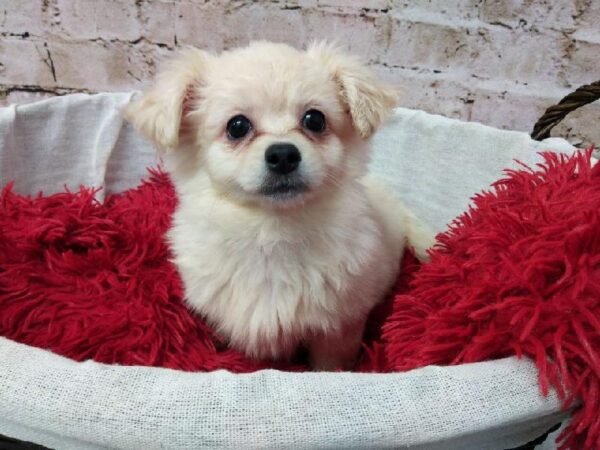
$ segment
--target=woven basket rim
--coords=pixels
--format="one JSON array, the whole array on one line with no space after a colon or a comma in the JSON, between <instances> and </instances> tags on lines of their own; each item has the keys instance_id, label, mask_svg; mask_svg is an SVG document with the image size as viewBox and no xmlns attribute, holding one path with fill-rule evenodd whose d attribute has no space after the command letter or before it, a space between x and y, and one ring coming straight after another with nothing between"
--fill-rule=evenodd
<instances>
[{"instance_id":1,"label":"woven basket rim","mask_svg":"<svg viewBox=\"0 0 600 450\"><path fill-rule=\"evenodd\" d=\"M571 93L562 98L556 105L549 107L534 125L531 137L536 140L542 140L549 137L552 129L557 125L571 112L590 103L600 99L600 80L595 82L581 86Z\"/></svg>"}]
</instances>

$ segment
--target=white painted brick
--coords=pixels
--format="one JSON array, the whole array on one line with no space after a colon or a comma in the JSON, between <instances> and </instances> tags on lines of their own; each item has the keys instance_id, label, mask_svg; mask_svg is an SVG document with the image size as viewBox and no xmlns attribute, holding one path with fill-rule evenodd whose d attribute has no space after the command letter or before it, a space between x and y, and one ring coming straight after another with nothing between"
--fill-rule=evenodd
<instances>
[{"instance_id":1,"label":"white painted brick","mask_svg":"<svg viewBox=\"0 0 600 450\"><path fill-rule=\"evenodd\" d=\"M531 132L535 123L547 108L557 103L569 90L562 89L556 90L554 95L548 95L547 85L540 85L534 90L522 85L516 85L510 81L498 82L473 78L454 78L421 70L380 68L374 65L374 70L385 80L399 86L402 91L400 106L419 109L453 118L490 124L500 128L511 129Z\"/></svg>"},{"instance_id":2,"label":"white painted brick","mask_svg":"<svg viewBox=\"0 0 600 450\"><path fill-rule=\"evenodd\" d=\"M597 36L600 35L600 2L596 0L575 1L577 10L575 19L577 31L589 36L593 35ZM598 42L600 38L593 39Z\"/></svg>"},{"instance_id":3,"label":"white painted brick","mask_svg":"<svg viewBox=\"0 0 600 450\"><path fill-rule=\"evenodd\" d=\"M145 78L143 73L136 74L132 67L143 67L143 55L121 45L90 42L50 42L46 47L42 41L5 40L0 45L0 64L4 64L4 70L0 77L0 84L39 86L44 88L55 87L72 88L95 91L110 91L131 89L140 83L136 78ZM52 75L48 53L50 52L56 78L56 81Z\"/></svg>"},{"instance_id":4,"label":"white painted brick","mask_svg":"<svg viewBox=\"0 0 600 450\"><path fill-rule=\"evenodd\" d=\"M542 93L527 95L510 92L498 92L481 90L478 94L477 98L473 104L471 120L487 124L492 124L496 127L500 128L524 131L530 133L533 129L534 125L548 107L557 103L561 96L551 97L543 97Z\"/></svg>"},{"instance_id":5,"label":"white painted brick","mask_svg":"<svg viewBox=\"0 0 600 450\"><path fill-rule=\"evenodd\" d=\"M565 77L569 84L574 87L600 80L600 43L576 40L570 50L568 63L565 69Z\"/></svg>"},{"instance_id":6,"label":"white painted brick","mask_svg":"<svg viewBox=\"0 0 600 450\"><path fill-rule=\"evenodd\" d=\"M394 65L406 67L425 67L435 69L448 69L453 66L467 61L471 52L477 37L466 33L466 30L429 24L420 22L411 22L394 20L389 51L386 56L386 62L390 65Z\"/></svg>"},{"instance_id":7,"label":"white painted brick","mask_svg":"<svg viewBox=\"0 0 600 450\"><path fill-rule=\"evenodd\" d=\"M292 8L298 6L302 8L309 8L314 7L318 5L318 0L288 0L284 2L284 7Z\"/></svg>"},{"instance_id":8,"label":"white painted brick","mask_svg":"<svg viewBox=\"0 0 600 450\"><path fill-rule=\"evenodd\" d=\"M78 90L96 91L133 89L149 83L159 62L177 45L191 44L212 50L234 47L259 38L286 42L300 47L315 39L336 39L340 44L370 63L386 80L404 87L403 105L466 120L475 120L497 126L528 131L545 108L579 85L598 78L600 46L600 0L366 0L362 2L335 0L290 0L268 1L216 0L212 1L184 0L0 0L0 103L20 101ZM583 128L598 129L593 120L582 115ZM48 49L53 57L56 82L49 67Z\"/></svg>"},{"instance_id":9,"label":"white painted brick","mask_svg":"<svg viewBox=\"0 0 600 450\"><path fill-rule=\"evenodd\" d=\"M22 40L22 39L10 38L12 39L3 39L0 43L0 75L0 85L7 85L48 86L57 86L52 75L50 60L47 54L48 49L52 48L53 44L45 46L43 41Z\"/></svg>"},{"instance_id":10,"label":"white painted brick","mask_svg":"<svg viewBox=\"0 0 600 450\"><path fill-rule=\"evenodd\" d=\"M526 27L536 26L537 27L561 29L572 28L575 24L573 16L577 13L574 1L570 0L528 0L485 0L480 7L480 18L489 23L499 23L507 25L514 28L521 26Z\"/></svg>"},{"instance_id":11,"label":"white painted brick","mask_svg":"<svg viewBox=\"0 0 600 450\"><path fill-rule=\"evenodd\" d=\"M400 88L400 97L399 106L418 109L448 117L465 120L469 120L471 107L469 89L459 83L434 76L423 75L412 71L395 68L383 68L375 66L374 70L382 79Z\"/></svg>"},{"instance_id":12,"label":"white painted brick","mask_svg":"<svg viewBox=\"0 0 600 450\"><path fill-rule=\"evenodd\" d=\"M147 0L141 4L141 17L143 29L143 33L148 41L167 44L171 45L175 45L175 38L178 33L175 26L177 9L176 2L155 1Z\"/></svg>"},{"instance_id":13,"label":"white painted brick","mask_svg":"<svg viewBox=\"0 0 600 450\"><path fill-rule=\"evenodd\" d=\"M306 27L306 37L305 42L318 38L337 42L343 48L353 53L366 62L378 62L383 61L387 48L391 31L391 19L386 15L366 13L358 14L331 13L326 11L312 10L303 14Z\"/></svg>"},{"instance_id":14,"label":"white painted brick","mask_svg":"<svg viewBox=\"0 0 600 450\"><path fill-rule=\"evenodd\" d=\"M142 29L138 14L140 13L133 2L109 0L58 0L57 6L60 12L60 30L75 39L95 39L100 38L108 40L115 39L130 41L138 39L142 34Z\"/></svg>"},{"instance_id":15,"label":"white painted brick","mask_svg":"<svg viewBox=\"0 0 600 450\"><path fill-rule=\"evenodd\" d=\"M27 33L40 35L43 34L47 26L44 22L44 17L42 9L42 0L0 0L0 32L4 33L19 34Z\"/></svg>"},{"instance_id":16,"label":"white painted brick","mask_svg":"<svg viewBox=\"0 0 600 450\"><path fill-rule=\"evenodd\" d=\"M453 71L469 76L473 74L481 77L510 79L519 82L530 82L556 79L560 68L558 62L562 56L562 48L552 37L539 32L511 31L503 29L477 28L454 28L422 23L395 21L390 48L386 56L388 64L409 67L425 67L445 71Z\"/></svg>"},{"instance_id":17,"label":"white painted brick","mask_svg":"<svg viewBox=\"0 0 600 450\"><path fill-rule=\"evenodd\" d=\"M175 27L178 39L181 44L198 46L197 47L219 51L227 47L229 41L233 40L232 45L234 47L241 38L240 33L241 30L231 29L231 25L235 22L230 16L231 12L225 13L221 7L204 4L203 5L186 2L178 3L176 8Z\"/></svg>"},{"instance_id":18,"label":"white painted brick","mask_svg":"<svg viewBox=\"0 0 600 450\"><path fill-rule=\"evenodd\" d=\"M414 18L419 21L430 23L444 22L451 21L457 23L465 21L478 20L480 7L482 2L479 0L455 0L451 1L443 0L392 0L392 11L396 17Z\"/></svg>"},{"instance_id":19,"label":"white painted brick","mask_svg":"<svg viewBox=\"0 0 600 450\"><path fill-rule=\"evenodd\" d=\"M218 50L243 45L252 40L265 39L301 46L316 38L336 40L343 46L351 48L360 56L367 60L373 60L382 54L386 47L388 27L385 25L390 21L385 15L381 16L367 14L359 15L313 9L305 10L286 10L273 6L267 7L256 5L251 5L223 14L221 9L205 5L195 5L187 3L179 5L176 26L178 39L180 43ZM251 22L247 16L252 16Z\"/></svg>"},{"instance_id":20,"label":"white painted brick","mask_svg":"<svg viewBox=\"0 0 600 450\"><path fill-rule=\"evenodd\" d=\"M389 9L391 5L391 0L363 0L359 2L350 2L346 0L317 0L317 6L330 6L356 10L360 8L371 9Z\"/></svg>"}]
</instances>

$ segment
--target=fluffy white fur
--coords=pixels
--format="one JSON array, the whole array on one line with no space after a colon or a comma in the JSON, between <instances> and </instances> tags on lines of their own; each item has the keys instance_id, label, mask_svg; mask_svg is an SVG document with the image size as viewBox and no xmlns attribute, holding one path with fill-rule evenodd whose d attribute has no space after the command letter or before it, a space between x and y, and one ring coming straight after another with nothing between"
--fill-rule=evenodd
<instances>
[{"instance_id":1,"label":"fluffy white fur","mask_svg":"<svg viewBox=\"0 0 600 450\"><path fill-rule=\"evenodd\" d=\"M303 52L282 44L258 42L217 55L193 49L183 51L164 67L153 87L124 111L133 125L165 151L165 162L175 184L180 200L169 237L175 261L183 280L189 305L207 319L236 348L255 358L289 358L301 344L308 347L312 366L320 370L351 366L358 351L367 315L393 285L407 238L421 256L433 239L383 186L365 176L369 155L368 139L389 115L396 101L396 91L378 82L362 64L327 44L315 44ZM266 176L265 151L271 143L293 143L303 155L299 173L309 189L291 197L264 196L260 190ZM227 138L225 128L229 118L242 113L254 124L249 136L237 142ZM302 128L301 118L309 108L323 111L328 125L324 133L316 134Z\"/></svg>"}]
</instances>

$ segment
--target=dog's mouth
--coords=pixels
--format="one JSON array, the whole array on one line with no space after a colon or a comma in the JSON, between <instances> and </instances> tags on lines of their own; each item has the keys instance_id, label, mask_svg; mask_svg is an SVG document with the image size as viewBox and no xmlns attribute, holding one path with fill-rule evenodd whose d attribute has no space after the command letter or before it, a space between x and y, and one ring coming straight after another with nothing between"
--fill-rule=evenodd
<instances>
[{"instance_id":1,"label":"dog's mouth","mask_svg":"<svg viewBox=\"0 0 600 450\"><path fill-rule=\"evenodd\" d=\"M283 201L292 199L308 191L309 187L305 181L296 176L281 176L277 177L268 177L262 185L260 189L260 194L271 199Z\"/></svg>"}]
</instances>

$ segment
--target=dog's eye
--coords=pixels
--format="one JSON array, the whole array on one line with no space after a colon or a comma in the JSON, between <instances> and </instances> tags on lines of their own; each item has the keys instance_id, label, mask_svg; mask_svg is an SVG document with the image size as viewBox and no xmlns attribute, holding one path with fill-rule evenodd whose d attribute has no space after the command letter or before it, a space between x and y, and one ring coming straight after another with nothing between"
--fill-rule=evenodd
<instances>
[{"instance_id":1,"label":"dog's eye","mask_svg":"<svg viewBox=\"0 0 600 450\"><path fill-rule=\"evenodd\" d=\"M302 125L308 130L316 133L320 133L324 131L326 126L325 116L322 112L315 109L311 109L305 113L302 119Z\"/></svg>"},{"instance_id":2,"label":"dog's eye","mask_svg":"<svg viewBox=\"0 0 600 450\"><path fill-rule=\"evenodd\" d=\"M243 115L236 115L228 121L226 129L228 137L233 140L237 140L242 138L248 134L252 128L252 125L249 119Z\"/></svg>"}]
</instances>

